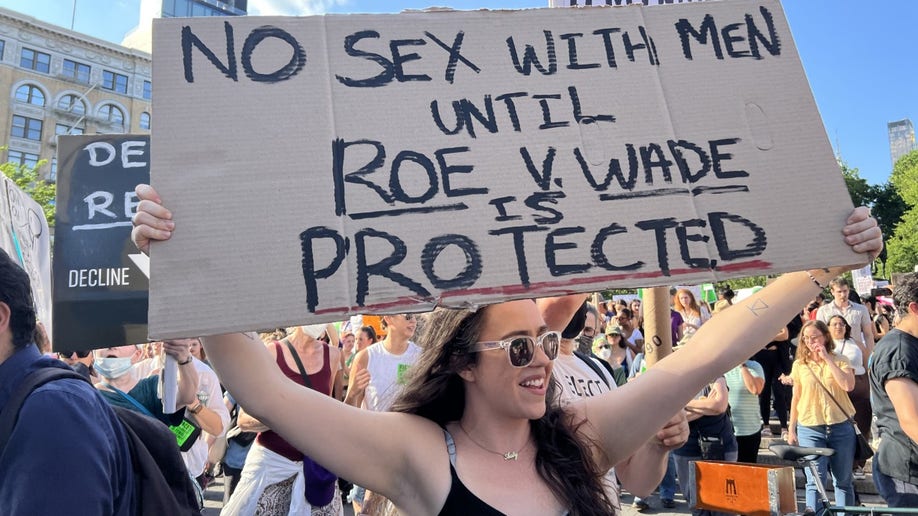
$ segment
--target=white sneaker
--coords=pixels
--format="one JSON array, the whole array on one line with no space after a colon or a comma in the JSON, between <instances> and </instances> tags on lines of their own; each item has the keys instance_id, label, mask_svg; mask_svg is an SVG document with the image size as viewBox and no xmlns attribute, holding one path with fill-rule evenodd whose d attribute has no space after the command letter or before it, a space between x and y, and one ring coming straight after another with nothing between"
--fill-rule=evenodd
<instances>
[{"instance_id":1,"label":"white sneaker","mask_svg":"<svg viewBox=\"0 0 918 516\"><path fill-rule=\"evenodd\" d=\"M862 480L866 478L866 475L862 467L858 467L853 471L852 475L853 479L858 480Z\"/></svg>"}]
</instances>

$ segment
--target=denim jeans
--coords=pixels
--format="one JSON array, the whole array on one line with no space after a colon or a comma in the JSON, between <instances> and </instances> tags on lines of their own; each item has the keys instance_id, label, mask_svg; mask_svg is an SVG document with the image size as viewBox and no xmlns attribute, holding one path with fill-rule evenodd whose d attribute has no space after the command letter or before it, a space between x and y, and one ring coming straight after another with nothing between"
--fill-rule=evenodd
<instances>
[{"instance_id":1,"label":"denim jeans","mask_svg":"<svg viewBox=\"0 0 918 516\"><path fill-rule=\"evenodd\" d=\"M666 471L659 486L659 494L661 500L673 500L676 492L676 469L673 455L671 452L668 457L668 462Z\"/></svg>"},{"instance_id":2,"label":"denim jeans","mask_svg":"<svg viewBox=\"0 0 918 516\"><path fill-rule=\"evenodd\" d=\"M888 476L879 471L877 465L873 465L873 479L879 493L887 503L889 507L894 507L911 508L918 507L918 485L908 483Z\"/></svg>"},{"instance_id":3,"label":"denim jeans","mask_svg":"<svg viewBox=\"0 0 918 516\"><path fill-rule=\"evenodd\" d=\"M817 467L821 481L824 486L827 478L827 467L831 470L834 481L835 505L840 506L850 506L855 504L855 497L852 481L852 471L854 459L856 440L854 429L852 425L846 421L839 424L814 426L810 427L797 424L797 433L799 445L803 447L815 447L830 448L836 451L831 457L817 457ZM805 468L806 480L806 507L816 509L818 493L815 480L809 468Z\"/></svg>"}]
</instances>

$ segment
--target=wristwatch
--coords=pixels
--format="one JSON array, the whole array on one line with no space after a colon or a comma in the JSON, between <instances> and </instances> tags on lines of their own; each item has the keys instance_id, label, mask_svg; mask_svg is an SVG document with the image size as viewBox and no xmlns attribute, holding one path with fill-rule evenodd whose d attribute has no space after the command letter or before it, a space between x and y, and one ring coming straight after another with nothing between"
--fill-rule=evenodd
<instances>
[{"instance_id":1,"label":"wristwatch","mask_svg":"<svg viewBox=\"0 0 918 516\"><path fill-rule=\"evenodd\" d=\"M194 407L188 408L188 411L196 415L201 412L202 409L203 411L204 406L199 400Z\"/></svg>"},{"instance_id":2,"label":"wristwatch","mask_svg":"<svg viewBox=\"0 0 918 516\"><path fill-rule=\"evenodd\" d=\"M193 360L194 357L191 355L189 355L187 359L185 361L179 362L178 361L178 365L182 366L185 365L190 364Z\"/></svg>"}]
</instances>

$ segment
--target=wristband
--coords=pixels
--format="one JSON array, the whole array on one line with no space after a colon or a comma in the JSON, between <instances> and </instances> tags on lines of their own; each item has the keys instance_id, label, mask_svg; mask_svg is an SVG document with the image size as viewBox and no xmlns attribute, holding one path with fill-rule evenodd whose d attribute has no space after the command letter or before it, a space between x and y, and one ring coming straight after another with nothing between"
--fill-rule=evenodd
<instances>
[{"instance_id":1,"label":"wristband","mask_svg":"<svg viewBox=\"0 0 918 516\"><path fill-rule=\"evenodd\" d=\"M827 287L825 286L820 284L817 280L815 276L808 270L806 271L805 271L811 281L818 287L822 290L823 290Z\"/></svg>"},{"instance_id":2,"label":"wristband","mask_svg":"<svg viewBox=\"0 0 918 516\"><path fill-rule=\"evenodd\" d=\"M183 366L189 364L193 361L193 356L189 355L189 356L185 361L179 362L178 361L178 365ZM815 278L814 281L815 283Z\"/></svg>"}]
</instances>

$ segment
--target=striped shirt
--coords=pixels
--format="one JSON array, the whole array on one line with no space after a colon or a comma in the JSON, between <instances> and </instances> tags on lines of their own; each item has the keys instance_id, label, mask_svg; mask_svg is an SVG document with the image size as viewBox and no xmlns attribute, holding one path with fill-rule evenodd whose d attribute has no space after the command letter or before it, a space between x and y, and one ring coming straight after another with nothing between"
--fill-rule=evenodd
<instances>
[{"instance_id":1,"label":"striped shirt","mask_svg":"<svg viewBox=\"0 0 918 516\"><path fill-rule=\"evenodd\" d=\"M724 374L729 392L728 397L732 415L735 432L736 436L743 436L752 435L760 431L762 427L762 420L759 405L759 399L757 395L753 394L747 389L743 380L741 366L738 366ZM764 371L761 365L755 361L749 360L744 363L754 378L764 378Z\"/></svg>"}]
</instances>

